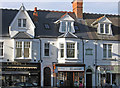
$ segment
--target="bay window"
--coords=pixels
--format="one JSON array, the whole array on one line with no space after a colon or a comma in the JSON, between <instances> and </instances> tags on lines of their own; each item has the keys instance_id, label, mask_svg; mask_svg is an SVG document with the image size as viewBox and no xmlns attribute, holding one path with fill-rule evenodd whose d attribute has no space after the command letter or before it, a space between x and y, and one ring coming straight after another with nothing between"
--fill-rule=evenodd
<instances>
[{"instance_id":1,"label":"bay window","mask_svg":"<svg viewBox=\"0 0 120 88\"><path fill-rule=\"evenodd\" d=\"M67 43L67 58L74 58L75 56L75 43Z\"/></svg>"},{"instance_id":2,"label":"bay window","mask_svg":"<svg viewBox=\"0 0 120 88\"><path fill-rule=\"evenodd\" d=\"M63 58L64 56L64 44L60 44L60 57Z\"/></svg>"},{"instance_id":3,"label":"bay window","mask_svg":"<svg viewBox=\"0 0 120 88\"><path fill-rule=\"evenodd\" d=\"M30 58L30 41L16 41L16 58Z\"/></svg>"},{"instance_id":4,"label":"bay window","mask_svg":"<svg viewBox=\"0 0 120 88\"><path fill-rule=\"evenodd\" d=\"M3 42L0 42L0 56L3 56Z\"/></svg>"}]
</instances>

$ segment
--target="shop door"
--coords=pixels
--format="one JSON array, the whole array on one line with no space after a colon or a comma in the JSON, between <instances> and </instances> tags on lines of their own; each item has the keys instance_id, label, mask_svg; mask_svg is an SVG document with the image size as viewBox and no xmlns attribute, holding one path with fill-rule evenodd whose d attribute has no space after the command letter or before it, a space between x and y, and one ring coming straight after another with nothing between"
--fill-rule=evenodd
<instances>
[{"instance_id":1,"label":"shop door","mask_svg":"<svg viewBox=\"0 0 120 88\"><path fill-rule=\"evenodd\" d=\"M44 68L44 86L51 86L51 69L49 67L45 67L47 68Z\"/></svg>"},{"instance_id":2,"label":"shop door","mask_svg":"<svg viewBox=\"0 0 120 88\"><path fill-rule=\"evenodd\" d=\"M67 77L68 85L69 87L73 87L73 72L67 72Z\"/></svg>"},{"instance_id":3,"label":"shop door","mask_svg":"<svg viewBox=\"0 0 120 88\"><path fill-rule=\"evenodd\" d=\"M90 69L89 68L86 72L86 88L92 88L92 70Z\"/></svg>"}]
</instances>

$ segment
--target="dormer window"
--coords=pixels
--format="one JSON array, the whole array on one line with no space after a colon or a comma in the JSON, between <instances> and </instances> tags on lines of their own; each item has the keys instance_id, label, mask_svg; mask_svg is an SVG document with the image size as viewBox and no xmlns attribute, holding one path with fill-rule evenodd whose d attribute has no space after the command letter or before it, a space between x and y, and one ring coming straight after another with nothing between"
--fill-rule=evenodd
<instances>
[{"instance_id":1,"label":"dormer window","mask_svg":"<svg viewBox=\"0 0 120 88\"><path fill-rule=\"evenodd\" d=\"M26 27L26 19L18 19L18 27Z\"/></svg>"},{"instance_id":2,"label":"dormer window","mask_svg":"<svg viewBox=\"0 0 120 88\"><path fill-rule=\"evenodd\" d=\"M74 28L74 24L73 26L74 22L68 21L61 21L60 24L60 29L59 30L61 33L70 32L74 33L75 32Z\"/></svg>"},{"instance_id":3,"label":"dormer window","mask_svg":"<svg viewBox=\"0 0 120 88\"><path fill-rule=\"evenodd\" d=\"M97 28L100 29L100 34L107 34L111 35L112 34L111 31L112 33L111 28L111 24L104 23L100 23L100 26ZM99 30L98 31L99 33Z\"/></svg>"}]
</instances>

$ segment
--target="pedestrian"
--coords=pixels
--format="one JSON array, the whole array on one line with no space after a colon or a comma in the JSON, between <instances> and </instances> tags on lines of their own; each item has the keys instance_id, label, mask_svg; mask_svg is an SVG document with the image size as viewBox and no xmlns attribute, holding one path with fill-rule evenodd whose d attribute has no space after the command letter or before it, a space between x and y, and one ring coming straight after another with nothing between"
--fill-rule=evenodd
<instances>
[{"instance_id":1,"label":"pedestrian","mask_svg":"<svg viewBox=\"0 0 120 88\"><path fill-rule=\"evenodd\" d=\"M79 88L83 88L82 80L81 82L80 80Z\"/></svg>"}]
</instances>

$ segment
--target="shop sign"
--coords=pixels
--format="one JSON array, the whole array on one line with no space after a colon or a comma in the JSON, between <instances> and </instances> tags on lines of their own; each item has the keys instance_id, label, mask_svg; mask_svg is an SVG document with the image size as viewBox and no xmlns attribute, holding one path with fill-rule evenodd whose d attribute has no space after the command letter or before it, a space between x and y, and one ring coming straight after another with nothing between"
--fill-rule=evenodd
<instances>
[{"instance_id":1,"label":"shop sign","mask_svg":"<svg viewBox=\"0 0 120 88\"><path fill-rule=\"evenodd\" d=\"M120 66L100 66L100 71L103 73L107 72L114 73L120 73Z\"/></svg>"},{"instance_id":2,"label":"shop sign","mask_svg":"<svg viewBox=\"0 0 120 88\"><path fill-rule=\"evenodd\" d=\"M84 71L84 67L57 67L58 71Z\"/></svg>"}]
</instances>

